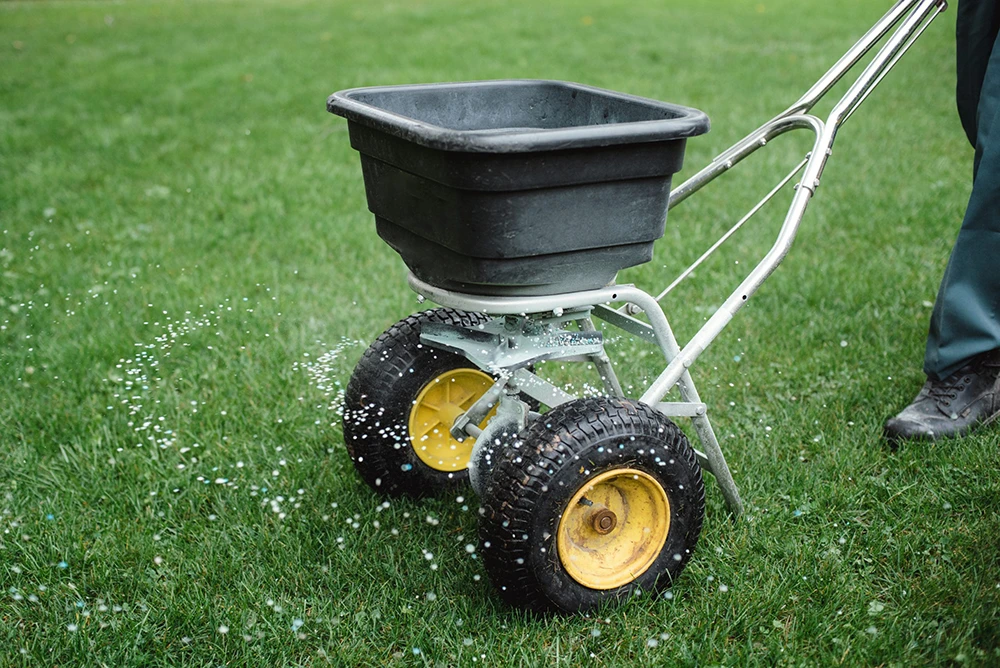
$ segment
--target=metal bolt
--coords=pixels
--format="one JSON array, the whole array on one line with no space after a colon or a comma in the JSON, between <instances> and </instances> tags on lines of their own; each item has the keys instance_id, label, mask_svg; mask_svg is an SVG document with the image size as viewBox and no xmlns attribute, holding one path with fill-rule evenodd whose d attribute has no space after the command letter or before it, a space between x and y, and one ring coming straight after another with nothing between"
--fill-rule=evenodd
<instances>
[{"instance_id":1,"label":"metal bolt","mask_svg":"<svg viewBox=\"0 0 1000 668\"><path fill-rule=\"evenodd\" d=\"M594 530L599 534L605 535L613 531L617 524L617 518L615 513L606 508L602 508L592 513L591 518L591 522Z\"/></svg>"}]
</instances>

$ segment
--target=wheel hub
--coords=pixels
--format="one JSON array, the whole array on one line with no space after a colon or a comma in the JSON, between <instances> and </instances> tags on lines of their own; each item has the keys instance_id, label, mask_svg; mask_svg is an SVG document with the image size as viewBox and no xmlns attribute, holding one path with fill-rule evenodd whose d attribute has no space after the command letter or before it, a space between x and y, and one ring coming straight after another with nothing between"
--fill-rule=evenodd
<instances>
[{"instance_id":1,"label":"wheel hub","mask_svg":"<svg viewBox=\"0 0 1000 668\"><path fill-rule=\"evenodd\" d=\"M614 589L634 581L656 561L665 543L670 526L670 505L665 491L658 481L646 472L635 469L614 469L598 475L585 483L569 501L560 520L557 536L557 547L560 560L567 573L581 585L598 590Z\"/></svg>"},{"instance_id":2,"label":"wheel hub","mask_svg":"<svg viewBox=\"0 0 1000 668\"><path fill-rule=\"evenodd\" d=\"M472 438L459 441L452 436L449 431L458 416L462 414L494 384L494 379L478 369L459 368L444 372L426 384L415 399L409 415L408 432L414 452L423 463L435 470L451 472L463 470L468 467L474 442ZM482 429L494 412L490 412L480 425Z\"/></svg>"}]
</instances>

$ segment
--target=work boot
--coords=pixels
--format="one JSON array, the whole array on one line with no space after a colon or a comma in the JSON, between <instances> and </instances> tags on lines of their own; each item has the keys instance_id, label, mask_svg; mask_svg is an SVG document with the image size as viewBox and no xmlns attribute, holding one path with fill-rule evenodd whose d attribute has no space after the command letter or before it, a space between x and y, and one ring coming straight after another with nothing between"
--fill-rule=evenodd
<instances>
[{"instance_id":1,"label":"work boot","mask_svg":"<svg viewBox=\"0 0 1000 668\"><path fill-rule=\"evenodd\" d=\"M907 439L931 441L962 436L981 424L987 424L1000 417L1000 349L977 356L955 373L942 380L928 380L913 401L896 416L886 421L884 428L884 437L893 445Z\"/></svg>"}]
</instances>

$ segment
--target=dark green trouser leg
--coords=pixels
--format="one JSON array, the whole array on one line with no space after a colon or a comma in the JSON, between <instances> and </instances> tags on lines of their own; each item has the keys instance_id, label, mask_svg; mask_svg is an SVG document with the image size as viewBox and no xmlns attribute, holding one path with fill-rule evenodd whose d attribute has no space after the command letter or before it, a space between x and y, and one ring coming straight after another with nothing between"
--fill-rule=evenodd
<instances>
[{"instance_id":1,"label":"dark green trouser leg","mask_svg":"<svg viewBox=\"0 0 1000 668\"><path fill-rule=\"evenodd\" d=\"M957 21L957 64L958 76L957 101L963 126L975 149L973 188L963 222L942 281L931 319L923 370L933 379L943 379L958 369L971 357L1000 347L1000 42L997 37L1000 26L1000 3L995 0L959 0Z\"/></svg>"}]
</instances>

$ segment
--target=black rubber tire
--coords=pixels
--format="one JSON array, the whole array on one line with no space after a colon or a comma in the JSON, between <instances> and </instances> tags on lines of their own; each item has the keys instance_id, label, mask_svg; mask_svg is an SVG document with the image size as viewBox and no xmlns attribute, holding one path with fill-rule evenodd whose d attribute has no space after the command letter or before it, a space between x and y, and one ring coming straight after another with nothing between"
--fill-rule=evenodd
<instances>
[{"instance_id":1,"label":"black rubber tire","mask_svg":"<svg viewBox=\"0 0 1000 668\"><path fill-rule=\"evenodd\" d=\"M422 312L408 317L389 328L371 344L355 367L345 393L343 428L345 444L359 474L375 491L391 496L423 497L462 486L469 479L467 470L448 472L429 467L416 455L409 437L408 420L413 401L428 382L451 369L477 368L464 357L423 344L420 340L421 326L426 323L440 323L470 327L490 320L483 314L440 308Z\"/></svg>"},{"instance_id":2,"label":"black rubber tire","mask_svg":"<svg viewBox=\"0 0 1000 668\"><path fill-rule=\"evenodd\" d=\"M487 572L504 600L513 605L539 611L581 612L627 597L637 589L652 593L662 592L678 577L692 555L700 533L704 514L704 486L698 461L683 432L666 417L638 401L608 397L582 398L557 407L525 428L495 464L481 501L480 547ZM583 586L568 574L558 557L557 532L565 506L589 480L608 470L634 468L651 475L668 495L671 520L664 546L649 568L632 581L615 589L599 590Z\"/></svg>"}]
</instances>

